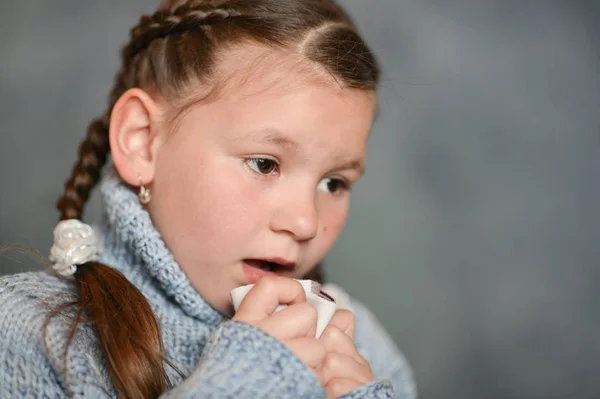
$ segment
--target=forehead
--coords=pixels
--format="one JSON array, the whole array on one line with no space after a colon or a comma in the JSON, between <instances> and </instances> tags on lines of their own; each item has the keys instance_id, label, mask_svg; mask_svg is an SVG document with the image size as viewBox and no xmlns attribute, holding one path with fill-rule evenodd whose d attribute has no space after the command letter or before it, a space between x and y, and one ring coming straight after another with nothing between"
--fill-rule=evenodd
<instances>
[{"instance_id":1,"label":"forehead","mask_svg":"<svg viewBox=\"0 0 600 399\"><path fill-rule=\"evenodd\" d=\"M364 153L367 139L376 106L376 95L372 92L341 86L334 78L311 63L290 52L276 49L267 49L261 46L239 46L224 51L217 62L217 70L213 76L215 84L211 96L206 96L190 110L191 124L211 119L214 128L220 129L220 135L238 139L252 138L260 133L273 137L274 131L281 138L286 136L311 147L310 151L321 148L327 148L337 153L351 153L355 158Z\"/></svg>"},{"instance_id":2,"label":"forehead","mask_svg":"<svg viewBox=\"0 0 600 399\"><path fill-rule=\"evenodd\" d=\"M269 107L290 113L303 114L307 117L314 116L304 123L318 120L319 116L328 116L328 121L340 123L345 119L363 119L369 129L376 107L376 94L372 92L345 87L336 78L314 63L291 51L250 45L232 48L224 52L219 61L220 78L219 97L222 102L239 106L242 111L247 107L262 108L267 112ZM278 115L272 114L273 119ZM364 127L364 123L359 124Z\"/></svg>"},{"instance_id":3,"label":"forehead","mask_svg":"<svg viewBox=\"0 0 600 399\"><path fill-rule=\"evenodd\" d=\"M333 73L329 71L322 65L308 59L301 53L301 47L293 45L284 48L270 47L250 42L228 46L218 53L215 61L215 70L211 77L212 85L211 91L215 98L220 97L231 98L237 94L248 95L271 90L281 90L291 92L309 85L325 87L337 86L338 89L346 89L344 83ZM371 101L375 104L376 98L375 93L364 91L372 96ZM353 91L350 87L347 91Z\"/></svg>"}]
</instances>

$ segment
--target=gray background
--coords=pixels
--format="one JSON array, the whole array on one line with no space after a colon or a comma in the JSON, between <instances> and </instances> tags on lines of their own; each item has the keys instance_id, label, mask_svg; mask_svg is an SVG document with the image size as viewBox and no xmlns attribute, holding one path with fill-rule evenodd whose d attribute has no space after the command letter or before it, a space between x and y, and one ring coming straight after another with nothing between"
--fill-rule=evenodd
<instances>
[{"instance_id":1,"label":"gray background","mask_svg":"<svg viewBox=\"0 0 600 399\"><path fill-rule=\"evenodd\" d=\"M600 398L600 324L597 283L600 277L600 218L596 208L600 198L600 88L599 7L597 1L346 0L346 5L383 63L386 75L381 94L382 111L371 138L367 175L357 186L347 227L328 259L329 276L371 307L401 346L414 368L421 398ZM53 205L75 159L77 145L88 122L104 110L107 93L118 64L117 53L139 13L150 10L156 1L5 0L0 5L0 243L20 242L47 253L57 215ZM0 274L35 268L35 262L0 258ZM98 202L95 198L88 220L98 218Z\"/></svg>"}]
</instances>

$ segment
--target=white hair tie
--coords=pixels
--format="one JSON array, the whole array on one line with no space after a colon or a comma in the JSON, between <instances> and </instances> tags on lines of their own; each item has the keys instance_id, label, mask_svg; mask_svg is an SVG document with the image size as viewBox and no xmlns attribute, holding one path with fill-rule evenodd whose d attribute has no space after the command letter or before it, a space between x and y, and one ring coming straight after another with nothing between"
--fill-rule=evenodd
<instances>
[{"instance_id":1,"label":"white hair tie","mask_svg":"<svg viewBox=\"0 0 600 399\"><path fill-rule=\"evenodd\" d=\"M70 219L59 222L55 228L53 233L54 237L54 243L51 249L49 258L53 265L53 269L62 276L71 276L76 272L77 266L88 262L97 260L101 251L102 241L99 235L91 226L84 223L77 219Z\"/></svg>"}]
</instances>

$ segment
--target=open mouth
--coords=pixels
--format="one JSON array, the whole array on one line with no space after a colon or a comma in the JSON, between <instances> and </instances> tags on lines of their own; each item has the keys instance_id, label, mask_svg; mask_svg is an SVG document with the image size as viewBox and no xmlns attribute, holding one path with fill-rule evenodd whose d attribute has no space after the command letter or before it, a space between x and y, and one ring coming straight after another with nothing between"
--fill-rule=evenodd
<instances>
[{"instance_id":1,"label":"open mouth","mask_svg":"<svg viewBox=\"0 0 600 399\"><path fill-rule=\"evenodd\" d=\"M278 264L274 262L264 261L259 261L260 265L259 268L263 270L271 272L275 272L282 267Z\"/></svg>"},{"instance_id":2,"label":"open mouth","mask_svg":"<svg viewBox=\"0 0 600 399\"><path fill-rule=\"evenodd\" d=\"M281 260L272 260L250 259L245 259L244 262L250 266L264 271L277 273L281 273L293 270L295 266L295 264Z\"/></svg>"}]
</instances>

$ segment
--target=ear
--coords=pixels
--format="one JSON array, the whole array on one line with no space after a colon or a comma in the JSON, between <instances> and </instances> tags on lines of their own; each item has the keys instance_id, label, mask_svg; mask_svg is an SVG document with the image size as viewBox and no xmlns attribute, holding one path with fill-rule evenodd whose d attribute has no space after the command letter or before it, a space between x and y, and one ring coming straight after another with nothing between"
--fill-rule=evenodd
<instances>
[{"instance_id":1,"label":"ear","mask_svg":"<svg viewBox=\"0 0 600 399\"><path fill-rule=\"evenodd\" d=\"M143 90L135 88L127 91L121 96L113 108L110 119L109 138L113 163L122 179L132 186L138 186L142 183L147 185L154 179L156 152L158 147L157 132L153 121L158 121L161 110L160 106Z\"/></svg>"}]
</instances>

